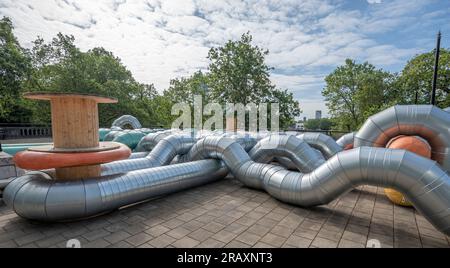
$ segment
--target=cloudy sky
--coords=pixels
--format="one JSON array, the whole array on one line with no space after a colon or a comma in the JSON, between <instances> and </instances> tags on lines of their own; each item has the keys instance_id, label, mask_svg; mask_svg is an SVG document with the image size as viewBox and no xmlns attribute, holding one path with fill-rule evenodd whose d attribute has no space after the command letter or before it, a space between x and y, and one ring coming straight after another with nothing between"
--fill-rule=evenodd
<instances>
[{"instance_id":1,"label":"cloudy sky","mask_svg":"<svg viewBox=\"0 0 450 268\"><path fill-rule=\"evenodd\" d=\"M326 110L321 93L324 84L323 77L349 57L361 61L368 61L381 68L392 71L400 71L407 60L415 54L430 50L434 47L436 33L440 28L443 32L442 47L450 47L450 0L250 0L246 1L232 0L104 0L100 1L82 0L0 0L0 16L10 16L15 26L15 33L23 46L30 47L32 42L38 35L49 41L59 32L74 35L78 46L84 51L99 45L111 51L122 60L139 82L154 83L158 90L166 88L171 78L188 75L199 69L204 70L208 63L206 56L210 47L221 45L229 39L238 39L242 33L250 31L256 44L269 49L268 64L274 67L271 77L278 86L292 91L301 104L305 116L312 117L316 109Z\"/></svg>"}]
</instances>

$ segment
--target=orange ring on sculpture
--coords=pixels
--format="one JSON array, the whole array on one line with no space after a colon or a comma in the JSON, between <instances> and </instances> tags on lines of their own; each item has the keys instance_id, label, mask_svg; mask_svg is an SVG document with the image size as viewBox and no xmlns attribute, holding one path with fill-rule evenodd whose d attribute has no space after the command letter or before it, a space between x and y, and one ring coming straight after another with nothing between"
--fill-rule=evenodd
<instances>
[{"instance_id":1,"label":"orange ring on sculpture","mask_svg":"<svg viewBox=\"0 0 450 268\"><path fill-rule=\"evenodd\" d=\"M59 168L92 165L105 163L128 158L132 152L125 144L120 144L119 148L111 150L92 152L62 153L30 151L23 151L16 153L13 159L16 165L23 169L34 170L38 170L55 168Z\"/></svg>"},{"instance_id":2,"label":"orange ring on sculpture","mask_svg":"<svg viewBox=\"0 0 450 268\"><path fill-rule=\"evenodd\" d=\"M409 151L419 155L426 158L431 158L432 149L428 142L424 139L418 136L398 135L389 141L386 146L387 148L396 149L401 149ZM412 206L412 204L405 198L403 194L395 190L389 188L385 188L384 191L389 200L391 200L395 204L403 206Z\"/></svg>"}]
</instances>

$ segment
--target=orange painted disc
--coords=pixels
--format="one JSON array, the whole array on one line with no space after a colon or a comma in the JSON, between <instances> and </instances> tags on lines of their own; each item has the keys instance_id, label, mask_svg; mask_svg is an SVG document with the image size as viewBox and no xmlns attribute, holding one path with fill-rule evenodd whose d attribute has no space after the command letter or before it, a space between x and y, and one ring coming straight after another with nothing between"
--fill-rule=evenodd
<instances>
[{"instance_id":1,"label":"orange painted disc","mask_svg":"<svg viewBox=\"0 0 450 268\"><path fill-rule=\"evenodd\" d=\"M28 151L28 150L16 153L13 159L16 165L21 168L31 170L36 170L56 168L70 167L92 165L105 163L128 158L131 153L130 149L124 144L117 143L120 147L112 150L108 150L97 152L62 153L56 152L58 153L34 151Z\"/></svg>"},{"instance_id":2,"label":"orange painted disc","mask_svg":"<svg viewBox=\"0 0 450 268\"><path fill-rule=\"evenodd\" d=\"M427 158L431 158L431 148L427 141L417 136L398 136L390 140L386 147L388 148L395 149L402 149L407 150L414 153Z\"/></svg>"},{"instance_id":3,"label":"orange painted disc","mask_svg":"<svg viewBox=\"0 0 450 268\"><path fill-rule=\"evenodd\" d=\"M416 136L408 136L400 135L390 140L386 147L393 149L402 149L407 150L414 153L427 158L431 158L431 152L432 150L430 146L427 141L420 137ZM386 188L384 191L387 197L394 203L398 205L405 206L412 206L412 204L405 198L403 194L395 190Z\"/></svg>"},{"instance_id":4,"label":"orange painted disc","mask_svg":"<svg viewBox=\"0 0 450 268\"><path fill-rule=\"evenodd\" d=\"M353 149L353 144L349 144L345 146L344 149L345 150L349 150Z\"/></svg>"}]
</instances>

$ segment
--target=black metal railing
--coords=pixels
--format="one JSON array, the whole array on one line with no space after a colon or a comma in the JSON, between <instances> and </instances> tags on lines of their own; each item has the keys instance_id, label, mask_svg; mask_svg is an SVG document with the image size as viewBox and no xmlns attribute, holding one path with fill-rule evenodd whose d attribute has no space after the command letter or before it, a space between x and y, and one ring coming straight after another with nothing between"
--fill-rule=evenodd
<instances>
[{"instance_id":1,"label":"black metal railing","mask_svg":"<svg viewBox=\"0 0 450 268\"><path fill-rule=\"evenodd\" d=\"M0 124L0 140L15 139L19 139L43 137L51 137L52 133L51 126L43 125L19 124Z\"/></svg>"}]
</instances>

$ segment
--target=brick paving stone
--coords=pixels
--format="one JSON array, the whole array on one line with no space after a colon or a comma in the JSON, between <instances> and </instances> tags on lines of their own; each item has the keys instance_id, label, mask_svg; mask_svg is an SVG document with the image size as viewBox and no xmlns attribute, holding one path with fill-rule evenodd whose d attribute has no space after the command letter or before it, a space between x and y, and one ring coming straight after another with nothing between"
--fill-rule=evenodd
<instances>
[{"instance_id":1,"label":"brick paving stone","mask_svg":"<svg viewBox=\"0 0 450 268\"><path fill-rule=\"evenodd\" d=\"M148 234L143 232L144 233L139 233L132 236L126 239L125 241L129 243L134 246L138 246L143 244L147 242L152 239L154 237Z\"/></svg>"},{"instance_id":2,"label":"brick paving stone","mask_svg":"<svg viewBox=\"0 0 450 268\"><path fill-rule=\"evenodd\" d=\"M312 240L298 236L297 236L293 234L287 239L284 245L287 245L298 248L308 248L312 242Z\"/></svg>"},{"instance_id":3,"label":"brick paving stone","mask_svg":"<svg viewBox=\"0 0 450 268\"><path fill-rule=\"evenodd\" d=\"M188 234L189 237L201 242L205 241L206 240L211 237L211 236L215 234L213 233L203 229L199 229L195 231Z\"/></svg>"},{"instance_id":4,"label":"brick paving stone","mask_svg":"<svg viewBox=\"0 0 450 268\"><path fill-rule=\"evenodd\" d=\"M205 215L202 215L195 219L198 221L206 224L207 223L211 222L212 221L217 217L206 214L203 214Z\"/></svg>"},{"instance_id":5,"label":"brick paving stone","mask_svg":"<svg viewBox=\"0 0 450 268\"><path fill-rule=\"evenodd\" d=\"M160 236L160 235L165 233L170 230L170 229L166 227L161 225L157 225L144 231L148 234L152 235L152 236L156 237Z\"/></svg>"},{"instance_id":6,"label":"brick paving stone","mask_svg":"<svg viewBox=\"0 0 450 268\"><path fill-rule=\"evenodd\" d=\"M225 216L222 216L218 218L214 219L214 221L219 223L225 225L225 226L230 224L235 221L236 221L236 219L227 215L223 215Z\"/></svg>"},{"instance_id":7,"label":"brick paving stone","mask_svg":"<svg viewBox=\"0 0 450 268\"><path fill-rule=\"evenodd\" d=\"M131 236L130 234L124 231L118 231L104 237L104 239L112 244L114 244L123 240Z\"/></svg>"},{"instance_id":8,"label":"brick paving stone","mask_svg":"<svg viewBox=\"0 0 450 268\"><path fill-rule=\"evenodd\" d=\"M61 235L54 235L34 242L38 247L42 247L47 248L57 244L63 241L67 242L67 239Z\"/></svg>"},{"instance_id":9,"label":"brick paving stone","mask_svg":"<svg viewBox=\"0 0 450 268\"><path fill-rule=\"evenodd\" d=\"M287 239L283 237L270 233L269 233L262 237L260 241L264 243L268 244L275 247L281 247L283 244Z\"/></svg>"},{"instance_id":10,"label":"brick paving stone","mask_svg":"<svg viewBox=\"0 0 450 268\"><path fill-rule=\"evenodd\" d=\"M172 219L171 219L161 224L170 229L175 228L183 224L185 222L176 218Z\"/></svg>"},{"instance_id":11,"label":"brick paving stone","mask_svg":"<svg viewBox=\"0 0 450 268\"><path fill-rule=\"evenodd\" d=\"M250 245L236 240L232 240L232 241L227 244L226 244L225 248L249 248L252 246Z\"/></svg>"},{"instance_id":12,"label":"brick paving stone","mask_svg":"<svg viewBox=\"0 0 450 268\"><path fill-rule=\"evenodd\" d=\"M38 240L45 238L45 237L42 233L38 232L34 233L32 233L15 239L15 242L20 246L21 246L32 243Z\"/></svg>"},{"instance_id":13,"label":"brick paving stone","mask_svg":"<svg viewBox=\"0 0 450 268\"><path fill-rule=\"evenodd\" d=\"M108 242L102 238L95 240L85 244L82 244L82 247L85 248L104 248L112 244Z\"/></svg>"},{"instance_id":14,"label":"brick paving stone","mask_svg":"<svg viewBox=\"0 0 450 268\"><path fill-rule=\"evenodd\" d=\"M341 230L331 230L324 228L323 228L318 232L317 237L325 238L330 240L339 242L339 239L340 241L343 234L343 231Z\"/></svg>"},{"instance_id":15,"label":"brick paving stone","mask_svg":"<svg viewBox=\"0 0 450 268\"><path fill-rule=\"evenodd\" d=\"M155 247L160 248L166 247L176 241L176 239L172 237L165 234L161 234L163 235L157 237L153 239L148 242L149 244Z\"/></svg>"},{"instance_id":16,"label":"brick paving stone","mask_svg":"<svg viewBox=\"0 0 450 268\"><path fill-rule=\"evenodd\" d=\"M185 236L191 232L191 231L181 226L178 227L173 229L167 232L166 234L171 236L177 239L179 239Z\"/></svg>"},{"instance_id":17,"label":"brick paving stone","mask_svg":"<svg viewBox=\"0 0 450 268\"><path fill-rule=\"evenodd\" d=\"M275 246L270 245L260 241L261 242L256 243L253 247L254 248L275 248Z\"/></svg>"},{"instance_id":18,"label":"brick paving stone","mask_svg":"<svg viewBox=\"0 0 450 268\"><path fill-rule=\"evenodd\" d=\"M198 245L195 247L200 248L221 248L225 246L226 244L224 243L211 238L209 238Z\"/></svg>"},{"instance_id":19,"label":"brick paving stone","mask_svg":"<svg viewBox=\"0 0 450 268\"><path fill-rule=\"evenodd\" d=\"M190 213L186 212L176 217L179 219L186 222L194 219L198 216L197 215Z\"/></svg>"},{"instance_id":20,"label":"brick paving stone","mask_svg":"<svg viewBox=\"0 0 450 268\"><path fill-rule=\"evenodd\" d=\"M287 238L293 233L295 229L286 227L278 225L274 227L270 230L271 233Z\"/></svg>"},{"instance_id":21,"label":"brick paving stone","mask_svg":"<svg viewBox=\"0 0 450 268\"><path fill-rule=\"evenodd\" d=\"M425 236L421 236L421 242L424 248L446 248L450 247L448 243L447 239L443 238L438 238L426 236L424 235Z\"/></svg>"},{"instance_id":22,"label":"brick paving stone","mask_svg":"<svg viewBox=\"0 0 450 268\"><path fill-rule=\"evenodd\" d=\"M0 248L16 248L18 245L12 240L6 240L8 241L0 242Z\"/></svg>"},{"instance_id":23,"label":"brick paving stone","mask_svg":"<svg viewBox=\"0 0 450 268\"><path fill-rule=\"evenodd\" d=\"M234 233L229 231L223 230L222 230L218 232L211 237L212 238L222 242L226 244L230 242L232 240L238 235Z\"/></svg>"},{"instance_id":24,"label":"brick paving stone","mask_svg":"<svg viewBox=\"0 0 450 268\"><path fill-rule=\"evenodd\" d=\"M131 248L134 246L129 243L125 241L119 241L119 242L112 244L107 247L111 248Z\"/></svg>"},{"instance_id":25,"label":"brick paving stone","mask_svg":"<svg viewBox=\"0 0 450 268\"><path fill-rule=\"evenodd\" d=\"M229 231L236 234L239 234L245 231L248 227L249 226L242 225L236 222L233 223L225 227L224 230Z\"/></svg>"},{"instance_id":26,"label":"brick paving stone","mask_svg":"<svg viewBox=\"0 0 450 268\"><path fill-rule=\"evenodd\" d=\"M323 238L319 237L317 237L312 241L311 246L313 246L323 248L336 248L338 244L338 242Z\"/></svg>"},{"instance_id":27,"label":"brick paving stone","mask_svg":"<svg viewBox=\"0 0 450 268\"><path fill-rule=\"evenodd\" d=\"M199 221L195 220L191 220L181 225L183 227L191 231L191 232L194 231L198 230L200 228L205 225L205 224Z\"/></svg>"},{"instance_id":28,"label":"brick paving stone","mask_svg":"<svg viewBox=\"0 0 450 268\"><path fill-rule=\"evenodd\" d=\"M365 244L363 243L359 243L352 241L344 239L342 239L339 241L338 248L365 248Z\"/></svg>"},{"instance_id":29,"label":"brick paving stone","mask_svg":"<svg viewBox=\"0 0 450 268\"><path fill-rule=\"evenodd\" d=\"M89 241L93 241L106 236L110 234L112 234L111 233L103 229L98 229L100 230L95 230L81 235Z\"/></svg>"},{"instance_id":30,"label":"brick paving stone","mask_svg":"<svg viewBox=\"0 0 450 268\"><path fill-rule=\"evenodd\" d=\"M178 240L173 243L172 242L172 246L176 247L177 248L192 248L200 244L200 242L196 240L189 237L184 237Z\"/></svg>"},{"instance_id":31,"label":"brick paving stone","mask_svg":"<svg viewBox=\"0 0 450 268\"><path fill-rule=\"evenodd\" d=\"M234 239L238 241L249 245L252 246L258 242L261 238L261 236L247 232L245 232L241 234Z\"/></svg>"},{"instance_id":32,"label":"brick paving stone","mask_svg":"<svg viewBox=\"0 0 450 268\"><path fill-rule=\"evenodd\" d=\"M202 227L204 229L211 232L216 233L225 228L225 225L218 223L214 222L210 222Z\"/></svg>"},{"instance_id":33,"label":"brick paving stone","mask_svg":"<svg viewBox=\"0 0 450 268\"><path fill-rule=\"evenodd\" d=\"M256 224L254 225L253 225L247 229L247 232L253 233L260 236L263 236L270 231L271 228L265 226L260 224Z\"/></svg>"},{"instance_id":34,"label":"brick paving stone","mask_svg":"<svg viewBox=\"0 0 450 268\"><path fill-rule=\"evenodd\" d=\"M366 243L367 241L367 235L352 231L348 230L345 230L342 236L342 239L344 239L352 241L359 243Z\"/></svg>"}]
</instances>

